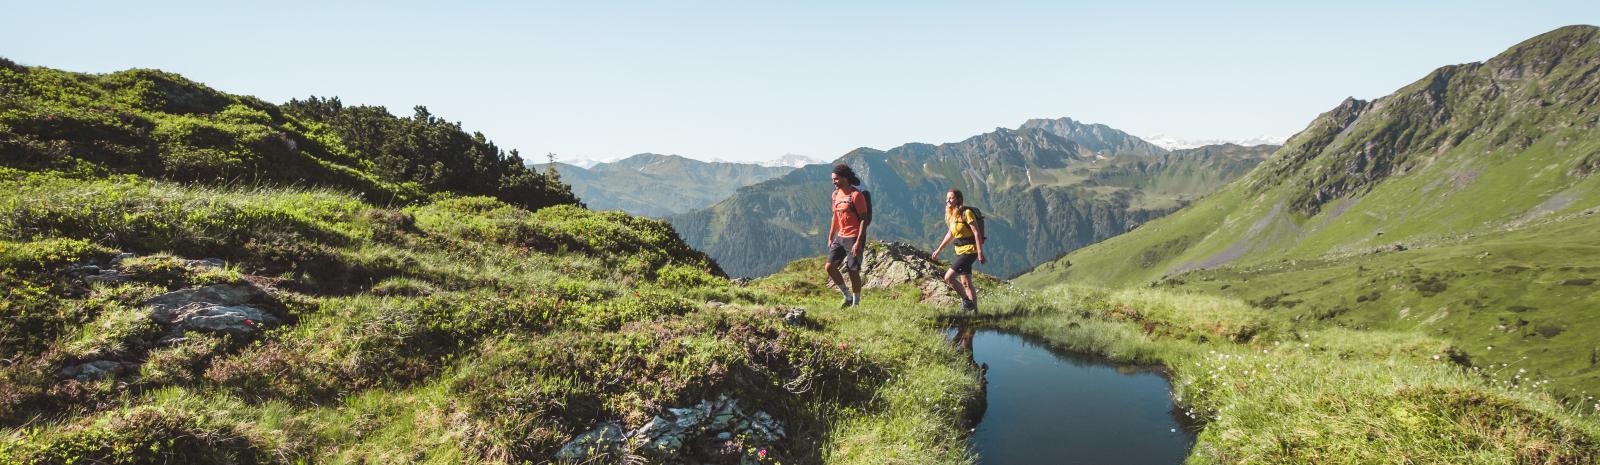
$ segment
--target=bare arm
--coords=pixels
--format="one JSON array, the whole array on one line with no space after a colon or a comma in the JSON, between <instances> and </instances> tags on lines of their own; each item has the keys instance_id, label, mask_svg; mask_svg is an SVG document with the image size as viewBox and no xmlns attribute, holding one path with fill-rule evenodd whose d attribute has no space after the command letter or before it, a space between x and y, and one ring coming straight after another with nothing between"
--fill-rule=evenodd
<instances>
[{"instance_id":1,"label":"bare arm","mask_svg":"<svg viewBox=\"0 0 1600 465\"><path fill-rule=\"evenodd\" d=\"M931 256L936 259L942 251L942 250L952 239L951 233L947 231L938 245L933 250Z\"/></svg>"},{"instance_id":2,"label":"bare arm","mask_svg":"<svg viewBox=\"0 0 1600 465\"><path fill-rule=\"evenodd\" d=\"M983 239L984 235L981 226L968 223L972 230L976 254L980 263L986 263L986 258L983 251Z\"/></svg>"},{"instance_id":3,"label":"bare arm","mask_svg":"<svg viewBox=\"0 0 1600 465\"><path fill-rule=\"evenodd\" d=\"M853 255L860 256L867 240L867 229L871 222L869 219L862 221L854 248L852 252Z\"/></svg>"}]
</instances>

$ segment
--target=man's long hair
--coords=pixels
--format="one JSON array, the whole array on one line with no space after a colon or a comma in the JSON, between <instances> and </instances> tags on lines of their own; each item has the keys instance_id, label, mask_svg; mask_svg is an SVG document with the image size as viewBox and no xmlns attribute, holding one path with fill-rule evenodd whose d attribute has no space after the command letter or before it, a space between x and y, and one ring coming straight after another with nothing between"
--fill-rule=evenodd
<instances>
[{"instance_id":1,"label":"man's long hair","mask_svg":"<svg viewBox=\"0 0 1600 465\"><path fill-rule=\"evenodd\" d=\"M852 168L845 164L838 164L833 167L832 173L844 178L853 186L859 186L861 181Z\"/></svg>"}]
</instances>

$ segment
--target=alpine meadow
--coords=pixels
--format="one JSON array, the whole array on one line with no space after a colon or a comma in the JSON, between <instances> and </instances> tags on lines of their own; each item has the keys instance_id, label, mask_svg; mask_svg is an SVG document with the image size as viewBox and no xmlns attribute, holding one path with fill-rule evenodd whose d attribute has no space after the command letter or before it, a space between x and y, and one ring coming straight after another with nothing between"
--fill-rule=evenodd
<instances>
[{"instance_id":1,"label":"alpine meadow","mask_svg":"<svg viewBox=\"0 0 1600 465\"><path fill-rule=\"evenodd\" d=\"M995 423L988 358L1019 355L973 351L972 330L1013 334L1053 351L1115 364L1114 375L1146 374L1166 389L1157 413L1175 426L1112 434L1182 445L1187 464L1600 464L1600 31L1580 24L1539 34L1481 62L1443 66L1381 98L1338 102L1280 145L1215 144L1168 149L1112 127L1053 115L946 143L843 150L831 163L773 167L644 153L586 168L525 155L420 104L405 112L324 95L270 102L195 74L139 68L92 74L0 57L0 464L997 464L976 438ZM828 201L837 164L851 168L871 197L859 303L829 275L828 229L844 214ZM971 311L945 280L961 268L926 250L957 230L984 237ZM942 220L954 188L986 216L981 231ZM1081 440L1033 430L1004 447ZM1028 386L1040 396L1085 396L1092 386ZM624 80L571 89L578 101L610 92ZM1096 404L1105 417L1067 418L1095 428L1124 413ZM1087 456L1032 456L1039 463L1083 463Z\"/></svg>"}]
</instances>

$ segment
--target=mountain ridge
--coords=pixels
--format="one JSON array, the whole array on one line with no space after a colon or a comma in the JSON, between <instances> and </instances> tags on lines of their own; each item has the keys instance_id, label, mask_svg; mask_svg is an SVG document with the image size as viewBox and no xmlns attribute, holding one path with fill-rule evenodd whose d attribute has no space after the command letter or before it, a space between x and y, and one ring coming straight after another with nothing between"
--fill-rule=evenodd
<instances>
[{"instance_id":1,"label":"mountain ridge","mask_svg":"<svg viewBox=\"0 0 1600 465\"><path fill-rule=\"evenodd\" d=\"M944 233L940 216L946 189L963 189L968 204L984 208L995 247L988 251L994 275L1004 275L1122 231L1192 200L1223 180L1232 179L1265 156L1266 148L1244 149L1255 154L1209 165L1156 148L1146 153L1105 155L1055 133L1065 132L1102 147L1119 147L1138 139L1108 128L1093 130L1053 130L1044 122L1055 121L1064 129L1089 127L1065 120L1037 120L1018 129L1001 128L945 144L908 143L885 151L862 146L834 161L851 165L863 179L863 188L873 191L876 211L868 237L931 245ZM775 272L782 263L820 253L826 226L826 188L818 181L828 179L828 165L811 165L777 178L739 189L733 196L708 208L674 216L669 219L688 242L712 255L733 276L752 276ZM1148 183L1129 182L1128 177L1151 177Z\"/></svg>"}]
</instances>

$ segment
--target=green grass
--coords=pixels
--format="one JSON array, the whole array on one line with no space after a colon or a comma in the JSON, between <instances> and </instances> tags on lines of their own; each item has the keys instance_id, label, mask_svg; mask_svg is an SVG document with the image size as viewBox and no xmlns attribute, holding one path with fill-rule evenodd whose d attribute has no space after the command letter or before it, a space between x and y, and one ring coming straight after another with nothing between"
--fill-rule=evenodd
<instances>
[{"instance_id":1,"label":"green grass","mask_svg":"<svg viewBox=\"0 0 1600 465\"><path fill-rule=\"evenodd\" d=\"M873 291L864 307L838 311L835 300L809 292L786 292L764 283L742 288L722 277L705 255L687 248L665 222L563 205L530 212L489 197L444 197L402 209L375 206L347 193L322 189L204 187L125 177L90 180L9 170L0 181L0 279L6 283L0 378L0 464L75 459L129 464L179 460L194 463L513 463L546 461L563 442L604 420L636 428L662 410L725 394L777 416L792 433L770 456L785 463L970 463L962 426L964 409L979 392L971 366L941 338L938 310L915 304L915 290ZM189 334L184 340L164 341L164 329L146 319L142 301L161 292L209 284L248 282L274 288L264 305L288 323L255 336ZM129 283L88 285L65 270L82 263L105 263L119 251L141 254L120 264ZM93 360L113 360L132 367L109 379L61 379L60 369ZM807 306L814 325L794 328L780 322L783 306ZM187 264L185 259L225 258L222 269ZM822 276L810 270L770 280L800 282Z\"/></svg>"},{"instance_id":2,"label":"green grass","mask_svg":"<svg viewBox=\"0 0 1600 465\"><path fill-rule=\"evenodd\" d=\"M1186 463L1592 463L1600 458L1600 409L1587 404L1559 403L1532 380L1506 382L1507 369L1487 370L1460 365L1455 348L1446 340L1404 332L1353 331L1344 329L1300 330L1273 323L1245 338L1222 338L1206 322L1262 313L1242 301L1193 294L1162 291L1107 291L1091 288L1060 287L1003 296L987 306L1000 310L975 322L990 327L1042 337L1061 349L1094 353L1127 362L1164 364L1179 407L1205 427Z\"/></svg>"}]
</instances>

